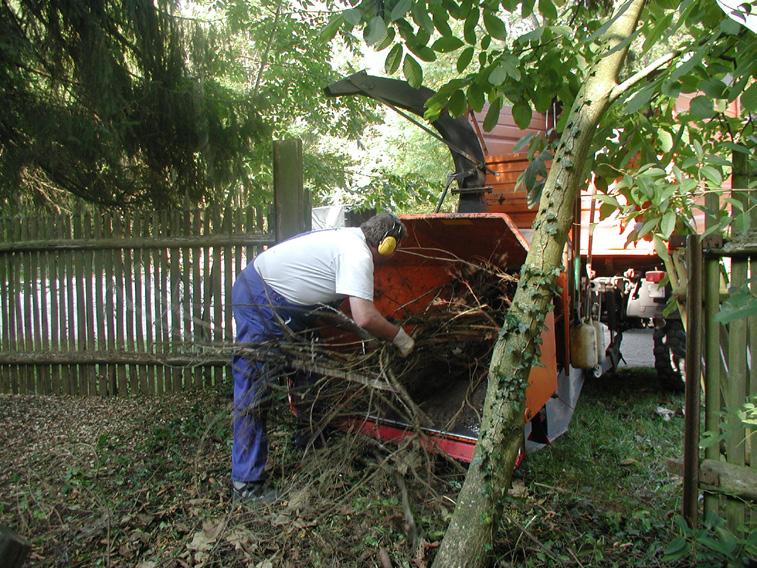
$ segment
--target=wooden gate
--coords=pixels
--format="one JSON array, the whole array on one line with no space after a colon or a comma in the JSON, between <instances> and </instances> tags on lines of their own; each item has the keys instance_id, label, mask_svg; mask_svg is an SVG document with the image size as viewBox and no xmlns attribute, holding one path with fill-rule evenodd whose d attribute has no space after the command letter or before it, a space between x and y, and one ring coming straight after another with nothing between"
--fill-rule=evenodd
<instances>
[{"instance_id":1,"label":"wooden gate","mask_svg":"<svg viewBox=\"0 0 757 568\"><path fill-rule=\"evenodd\" d=\"M687 298L688 326L686 368L686 422L684 452L684 515L692 526L698 526L700 494L704 494L704 513L714 513L726 519L730 530L737 534L752 530L757 524L757 512L753 509L757 496L757 464L753 458L753 437L757 415L757 373L753 358L757 345L757 323L754 273L757 245L753 235L744 235L737 241L726 243L716 238L689 237L687 244L687 261L689 277ZM704 432L700 434L700 392L704 392Z\"/></svg>"}]
</instances>

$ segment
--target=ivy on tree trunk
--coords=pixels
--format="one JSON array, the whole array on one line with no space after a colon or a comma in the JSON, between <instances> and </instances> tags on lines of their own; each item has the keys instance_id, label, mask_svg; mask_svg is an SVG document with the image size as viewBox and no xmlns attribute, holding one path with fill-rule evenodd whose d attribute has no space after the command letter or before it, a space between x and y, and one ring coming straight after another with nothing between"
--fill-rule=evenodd
<instances>
[{"instance_id":1,"label":"ivy on tree trunk","mask_svg":"<svg viewBox=\"0 0 757 568\"><path fill-rule=\"evenodd\" d=\"M500 515L503 499L510 485L514 464L522 438L525 392L531 367L538 359L540 338L545 318L551 307L556 288L556 277L562 270L562 254L573 218L574 202L584 178L584 165L592 147L593 135L602 116L620 93L618 78L626 56L631 37L638 23L645 0L628 0L617 9L600 39L597 56L573 105L542 194L539 210L533 226L534 234L513 301L492 356L481 434L451 521L433 565L437 568L476 567L486 565Z\"/></svg>"}]
</instances>

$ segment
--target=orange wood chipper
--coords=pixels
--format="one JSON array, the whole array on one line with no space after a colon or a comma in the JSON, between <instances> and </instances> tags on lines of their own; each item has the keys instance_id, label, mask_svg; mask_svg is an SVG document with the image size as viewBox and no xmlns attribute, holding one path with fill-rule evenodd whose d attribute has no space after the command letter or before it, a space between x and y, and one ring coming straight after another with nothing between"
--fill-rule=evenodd
<instances>
[{"instance_id":1,"label":"orange wood chipper","mask_svg":"<svg viewBox=\"0 0 757 568\"><path fill-rule=\"evenodd\" d=\"M505 259L506 268L517 274L527 254L536 208L528 208L526 192L516 188L516 180L528 165L527 155L511 152L518 139L529 132L545 132L553 127L555 116L535 115L527 131L517 129L508 109L503 109L498 125L490 133L483 135L476 115L454 119L444 113L431 125L450 149L456 171L448 178L458 183L451 192L458 197L457 212L402 216L409 233L392 262L375 267L376 304L381 312L402 322L425 312L433 298L429 293L455 278L449 266L457 262L476 263L494 257ZM661 264L652 247L645 244L626 250L624 234L616 218L595 226L592 240L588 226L595 218L591 187L586 187L576 208L576 229L571 234L565 253L565 271L560 279L561 295L554 298L555 309L547 318L542 337L541 364L531 370L524 418L526 449L540 448L567 430L586 372L598 376L616 367L621 358L620 347L623 330L661 315L666 296L657 269ZM430 380L440 388L426 388L415 402L437 422L423 427L425 444L458 459L470 462L477 439L486 384L470 385L465 376L459 381L441 380L439 375ZM377 77L361 72L326 87L327 96L366 95L404 114L423 116L425 101L435 93L427 88L414 89L403 81ZM413 426L385 410L351 418L351 427L381 439L401 439L410 434ZM461 409L452 418L444 409Z\"/></svg>"}]
</instances>

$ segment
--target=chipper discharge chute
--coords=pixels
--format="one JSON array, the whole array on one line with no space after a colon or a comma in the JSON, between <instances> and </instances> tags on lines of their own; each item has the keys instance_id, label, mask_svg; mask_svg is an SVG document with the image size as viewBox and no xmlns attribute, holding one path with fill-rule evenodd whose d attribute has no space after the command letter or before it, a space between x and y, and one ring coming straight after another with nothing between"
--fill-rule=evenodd
<instances>
[{"instance_id":1,"label":"chipper discharge chute","mask_svg":"<svg viewBox=\"0 0 757 568\"><path fill-rule=\"evenodd\" d=\"M517 283L517 275L527 253L527 242L505 213L466 213L418 215L401 217L409 232L400 249L389 262L375 266L375 303L382 313L405 326L415 337L416 349L408 359L402 359L387 346L383 351L366 349L358 337L331 329L323 330L322 341L335 347L344 375L320 389L321 405L338 411L340 425L385 440L396 440L419 433L426 447L465 461L471 460L479 432L491 353ZM539 413L556 389L557 373L555 350L554 318L549 315L542 337L542 365L533 367L527 392L525 423Z\"/></svg>"}]
</instances>

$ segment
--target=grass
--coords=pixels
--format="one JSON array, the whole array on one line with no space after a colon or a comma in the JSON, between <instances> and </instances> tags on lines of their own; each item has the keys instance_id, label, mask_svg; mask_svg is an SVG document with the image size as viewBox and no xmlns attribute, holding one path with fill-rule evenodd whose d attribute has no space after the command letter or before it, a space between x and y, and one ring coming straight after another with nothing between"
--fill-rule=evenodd
<instances>
[{"instance_id":1,"label":"grass","mask_svg":"<svg viewBox=\"0 0 757 568\"><path fill-rule=\"evenodd\" d=\"M653 370L635 369L588 381L585 385L569 431L548 448L529 455L519 474L521 481L515 481L520 497L511 498L496 549L500 561L524 565L543 565L557 562L571 565L648 566L660 564L664 548L675 536L674 518L680 509L682 487L680 479L666 472L666 459L681 457L683 433L682 396L665 392L659 388ZM669 420L665 420L658 407L674 411Z\"/></svg>"}]
</instances>

